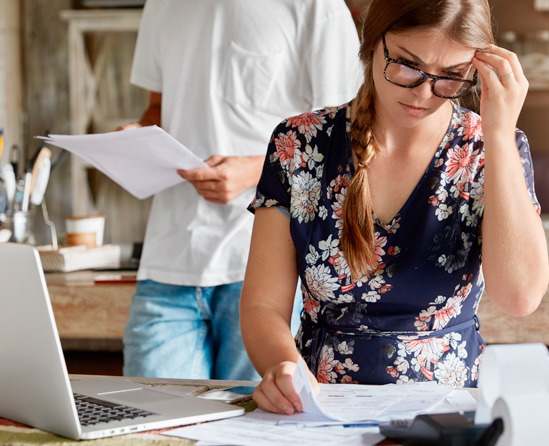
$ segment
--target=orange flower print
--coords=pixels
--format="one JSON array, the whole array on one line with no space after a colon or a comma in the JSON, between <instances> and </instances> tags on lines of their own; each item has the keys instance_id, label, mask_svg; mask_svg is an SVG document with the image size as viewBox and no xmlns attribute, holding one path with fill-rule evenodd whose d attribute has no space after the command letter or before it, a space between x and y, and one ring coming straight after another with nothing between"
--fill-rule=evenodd
<instances>
[{"instance_id":1,"label":"orange flower print","mask_svg":"<svg viewBox=\"0 0 549 446\"><path fill-rule=\"evenodd\" d=\"M464 181L468 176L474 172L474 162L477 151L473 152L469 151L469 145L466 144L461 147L457 145L453 148L448 149L448 159L446 162L446 172L450 180Z\"/></svg>"},{"instance_id":2,"label":"orange flower print","mask_svg":"<svg viewBox=\"0 0 549 446\"><path fill-rule=\"evenodd\" d=\"M313 321L317 321L317 315L319 311L320 307L320 303L317 301L307 296L307 297L304 303L304 311L310 316Z\"/></svg>"},{"instance_id":3,"label":"orange flower print","mask_svg":"<svg viewBox=\"0 0 549 446\"><path fill-rule=\"evenodd\" d=\"M348 375L344 375L340 380L341 383L344 384L358 384L358 381L354 380L349 376Z\"/></svg>"},{"instance_id":4,"label":"orange flower print","mask_svg":"<svg viewBox=\"0 0 549 446\"><path fill-rule=\"evenodd\" d=\"M295 149L301 147L301 143L296 137L296 132L291 130L285 134L281 132L275 140L275 144L277 152L280 162L283 167L287 168L294 156Z\"/></svg>"},{"instance_id":5,"label":"orange flower print","mask_svg":"<svg viewBox=\"0 0 549 446\"><path fill-rule=\"evenodd\" d=\"M312 137L317 135L317 130L322 130L322 125L326 123L325 117L312 113L306 113L301 115L290 118L287 121L287 127L297 128L300 133L304 134L309 143Z\"/></svg>"},{"instance_id":6,"label":"orange flower print","mask_svg":"<svg viewBox=\"0 0 549 446\"><path fill-rule=\"evenodd\" d=\"M387 243L387 237L383 236L381 236L377 231L374 236L376 238L374 239L375 249L374 254L378 263L381 263L382 257L385 253L386 252L382 249Z\"/></svg>"},{"instance_id":7,"label":"orange flower print","mask_svg":"<svg viewBox=\"0 0 549 446\"><path fill-rule=\"evenodd\" d=\"M337 378L337 374L334 369L337 367L338 361L334 359L333 348L323 347L321 352L320 359L317 371L317 381L320 383L329 383Z\"/></svg>"},{"instance_id":8,"label":"orange flower print","mask_svg":"<svg viewBox=\"0 0 549 446\"><path fill-rule=\"evenodd\" d=\"M472 139L475 140L479 139L482 134L482 121L480 116L474 113L466 113L464 121L464 140L468 141Z\"/></svg>"},{"instance_id":9,"label":"orange flower print","mask_svg":"<svg viewBox=\"0 0 549 446\"><path fill-rule=\"evenodd\" d=\"M457 317L461 313L463 297L459 296L448 298L445 307L435 313L434 316L433 330L439 330L443 328L448 325L450 319Z\"/></svg>"}]
</instances>

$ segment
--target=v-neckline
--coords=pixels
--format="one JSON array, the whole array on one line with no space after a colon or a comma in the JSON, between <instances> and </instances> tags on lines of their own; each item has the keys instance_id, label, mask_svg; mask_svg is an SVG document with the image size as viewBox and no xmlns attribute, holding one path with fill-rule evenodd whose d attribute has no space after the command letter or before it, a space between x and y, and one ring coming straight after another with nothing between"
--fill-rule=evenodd
<instances>
[{"instance_id":1,"label":"v-neckline","mask_svg":"<svg viewBox=\"0 0 549 446\"><path fill-rule=\"evenodd\" d=\"M452 102L452 112L449 124L447 130L438 147L427 169L415 187L402 206L392 218L389 222L383 222L376 214L374 209L372 209L372 215L375 224L388 231L404 216L406 212L413 202L429 176L436 162L439 158L453 131L455 121L457 118L457 105ZM348 105L346 112L346 137L347 157L350 168L351 178L355 175L355 168L352 155L351 136L351 110L352 100Z\"/></svg>"}]
</instances>

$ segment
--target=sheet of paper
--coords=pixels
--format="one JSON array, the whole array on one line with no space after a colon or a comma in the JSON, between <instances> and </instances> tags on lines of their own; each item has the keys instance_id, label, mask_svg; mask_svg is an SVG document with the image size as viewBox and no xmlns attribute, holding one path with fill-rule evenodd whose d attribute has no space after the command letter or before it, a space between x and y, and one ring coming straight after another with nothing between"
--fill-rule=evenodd
<instances>
[{"instance_id":1,"label":"sheet of paper","mask_svg":"<svg viewBox=\"0 0 549 446\"><path fill-rule=\"evenodd\" d=\"M188 169L209 167L187 148L158 126L149 126L124 131L84 135L49 135L45 137L37 137L53 145L63 148L80 157L102 172L138 199L144 199L184 181L177 173L176 169Z\"/></svg>"},{"instance_id":2,"label":"sheet of paper","mask_svg":"<svg viewBox=\"0 0 549 446\"><path fill-rule=\"evenodd\" d=\"M453 388L439 385L435 383L414 383L403 385L393 385L375 386L344 384L320 384L320 395L315 395L309 379L304 361L300 357L293 378L293 384L303 403L303 412L319 417L324 417L334 421L339 421L345 423L352 423L368 421L375 422L388 421L393 418L409 417L421 412L425 412L443 402Z\"/></svg>"},{"instance_id":3,"label":"sheet of paper","mask_svg":"<svg viewBox=\"0 0 549 446\"><path fill-rule=\"evenodd\" d=\"M301 446L317 446L321 444L344 444L348 446L372 446L383 439L377 428L332 428L302 429L295 427L262 424L248 420L246 415L242 417L234 418L180 428L162 433L166 435L196 440L210 444L216 444L246 446L255 446L259 444L263 446L278 446L282 444L297 444Z\"/></svg>"}]
</instances>

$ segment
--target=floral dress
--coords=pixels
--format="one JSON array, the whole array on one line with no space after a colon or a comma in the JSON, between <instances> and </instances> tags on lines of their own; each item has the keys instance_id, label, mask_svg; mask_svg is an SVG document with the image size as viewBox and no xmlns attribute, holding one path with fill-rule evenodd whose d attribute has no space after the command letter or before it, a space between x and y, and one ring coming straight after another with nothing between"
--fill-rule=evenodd
<instances>
[{"instance_id":1,"label":"floral dress","mask_svg":"<svg viewBox=\"0 0 549 446\"><path fill-rule=\"evenodd\" d=\"M249 208L252 212L259 207L276 207L289 216L291 236L295 246L304 302L300 328L296 336L297 347L310 369L321 383L352 383L375 384L433 381L452 386L475 386L478 378L479 364L485 344L478 332L479 324L476 313L484 288L481 260L481 227L484 205L484 150L480 116L455 105L450 125L427 170L397 215L386 225L374 213L375 253L379 265L369 278L354 282L340 247L342 207L347 189L354 172L350 139L350 104L305 114L284 120L273 133L255 198ZM516 140L532 202L540 212L534 190L532 163L526 136L517 129Z\"/></svg>"}]
</instances>

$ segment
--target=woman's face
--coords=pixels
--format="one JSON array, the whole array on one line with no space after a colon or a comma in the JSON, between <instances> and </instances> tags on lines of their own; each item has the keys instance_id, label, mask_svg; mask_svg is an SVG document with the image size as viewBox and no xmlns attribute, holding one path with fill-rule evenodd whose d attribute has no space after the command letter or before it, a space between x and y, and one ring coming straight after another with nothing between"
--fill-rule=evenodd
<instances>
[{"instance_id":1,"label":"woman's face","mask_svg":"<svg viewBox=\"0 0 549 446\"><path fill-rule=\"evenodd\" d=\"M474 55L475 50L455 42L435 31L409 31L397 34L388 32L384 35L389 57L421 70L429 74L463 79L470 78L473 71L471 61ZM428 79L423 83L413 88L403 88L390 82L385 78L384 70L387 63L384 54L383 44L381 40L374 51L373 60L373 74L376 96L376 109L379 118L393 122L408 128L418 125L426 118L438 111L448 100L434 95L432 91L433 79Z\"/></svg>"}]
</instances>

